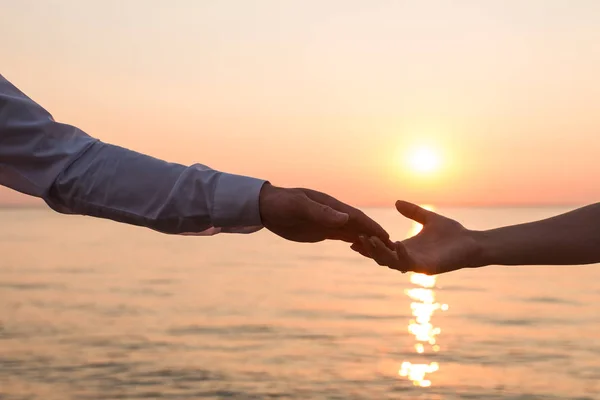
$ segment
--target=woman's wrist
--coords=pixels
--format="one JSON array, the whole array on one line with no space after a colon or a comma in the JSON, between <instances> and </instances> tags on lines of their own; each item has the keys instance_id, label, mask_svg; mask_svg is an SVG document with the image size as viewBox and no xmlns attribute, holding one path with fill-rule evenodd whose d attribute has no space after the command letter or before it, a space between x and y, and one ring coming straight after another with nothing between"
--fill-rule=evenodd
<instances>
[{"instance_id":1,"label":"woman's wrist","mask_svg":"<svg viewBox=\"0 0 600 400\"><path fill-rule=\"evenodd\" d=\"M473 255L470 263L472 268L476 268L496 264L498 263L494 243L494 237L491 231L470 231L470 234L476 245L476 249Z\"/></svg>"}]
</instances>

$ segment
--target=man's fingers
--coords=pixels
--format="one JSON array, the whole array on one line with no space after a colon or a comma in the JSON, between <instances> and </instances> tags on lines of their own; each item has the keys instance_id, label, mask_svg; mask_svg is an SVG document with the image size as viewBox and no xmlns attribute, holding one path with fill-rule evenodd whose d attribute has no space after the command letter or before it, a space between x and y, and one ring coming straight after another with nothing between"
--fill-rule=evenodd
<instances>
[{"instance_id":1,"label":"man's fingers","mask_svg":"<svg viewBox=\"0 0 600 400\"><path fill-rule=\"evenodd\" d=\"M347 213L338 211L324 204L319 203L307 197L306 200L302 206L302 211L305 217L312 222L313 222L327 228L341 228L348 222L349 216Z\"/></svg>"},{"instance_id":2,"label":"man's fingers","mask_svg":"<svg viewBox=\"0 0 600 400\"><path fill-rule=\"evenodd\" d=\"M326 238L330 240L337 240L349 243L356 243L357 241L355 235L350 234L352 233L346 232L343 228L341 229L329 229L325 231Z\"/></svg>"},{"instance_id":3,"label":"man's fingers","mask_svg":"<svg viewBox=\"0 0 600 400\"><path fill-rule=\"evenodd\" d=\"M342 202L326 194L316 191L308 189L301 189L309 198L319 203L324 204L338 211L349 215L349 220L346 228L352 231L355 236L364 235L368 237L372 236L376 236L386 243L391 250L393 248L393 244L389 239L389 234L377 223L361 211Z\"/></svg>"},{"instance_id":4,"label":"man's fingers","mask_svg":"<svg viewBox=\"0 0 600 400\"><path fill-rule=\"evenodd\" d=\"M360 210L354 209L349 213L350 217L350 225L352 225L354 229L361 234L368 236L373 236L379 238L388 248L393 249L393 244L389 238L389 234L376 222L370 218Z\"/></svg>"},{"instance_id":5,"label":"man's fingers","mask_svg":"<svg viewBox=\"0 0 600 400\"><path fill-rule=\"evenodd\" d=\"M415 204L410 203L405 201L398 200L395 204L396 208L402 215L419 223L425 225L430 219L435 214Z\"/></svg>"}]
</instances>

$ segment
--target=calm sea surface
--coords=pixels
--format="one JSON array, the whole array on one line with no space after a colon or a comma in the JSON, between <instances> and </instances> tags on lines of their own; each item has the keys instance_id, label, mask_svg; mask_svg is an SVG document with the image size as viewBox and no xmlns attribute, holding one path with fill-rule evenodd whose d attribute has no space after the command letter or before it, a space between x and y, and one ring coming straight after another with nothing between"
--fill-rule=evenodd
<instances>
[{"instance_id":1,"label":"calm sea surface","mask_svg":"<svg viewBox=\"0 0 600 400\"><path fill-rule=\"evenodd\" d=\"M0 210L0 399L134 399L139 398L290 399L600 399L600 267L496 267L462 271L434 278L392 272L354 254L342 242L304 245L287 242L266 232L245 236L235 235L204 238L166 236L143 229L84 217L63 216L44 210ZM543 218L566 209L440 209L476 229ZM416 228L391 210L366 210L400 240Z\"/></svg>"}]
</instances>

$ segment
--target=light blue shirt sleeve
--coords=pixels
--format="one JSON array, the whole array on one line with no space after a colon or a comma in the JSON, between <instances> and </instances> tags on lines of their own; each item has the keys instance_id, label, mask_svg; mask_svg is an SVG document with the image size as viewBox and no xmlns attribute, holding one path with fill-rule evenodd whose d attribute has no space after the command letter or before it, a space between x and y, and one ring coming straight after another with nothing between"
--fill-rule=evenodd
<instances>
[{"instance_id":1,"label":"light blue shirt sleeve","mask_svg":"<svg viewBox=\"0 0 600 400\"><path fill-rule=\"evenodd\" d=\"M145 227L165 233L176 234L208 235L221 232L238 233L251 233L262 228L259 210L259 194L265 180L220 172L200 164L188 166L167 162L120 147L104 143L75 127L56 122L49 113L0 75L0 184L26 194L41 198L54 210L61 213L87 215Z\"/></svg>"}]
</instances>

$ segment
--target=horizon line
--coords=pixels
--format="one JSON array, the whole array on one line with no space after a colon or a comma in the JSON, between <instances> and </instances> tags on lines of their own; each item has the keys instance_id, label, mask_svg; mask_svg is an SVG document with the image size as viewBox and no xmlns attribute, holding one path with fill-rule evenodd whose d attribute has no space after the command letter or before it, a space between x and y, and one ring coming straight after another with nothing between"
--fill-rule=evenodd
<instances>
[{"instance_id":1,"label":"horizon line","mask_svg":"<svg viewBox=\"0 0 600 400\"><path fill-rule=\"evenodd\" d=\"M459 202L455 203L447 202L414 202L415 204L426 205L430 205L442 208L560 208L581 207L592 203L559 202L555 203L537 203L527 202L519 203L515 202L499 203L469 203ZM0 203L0 210L20 209L23 210L32 209L34 210L41 209L53 211L50 207L44 204L24 204L8 203L4 204ZM388 205L378 204L357 204L356 207L363 208L369 208L374 209L393 208L393 204Z\"/></svg>"}]
</instances>

